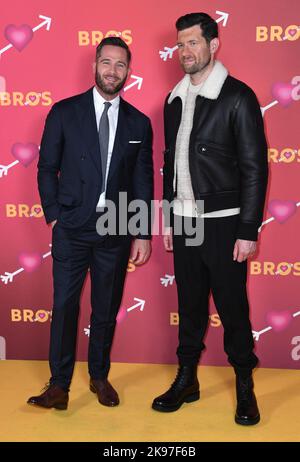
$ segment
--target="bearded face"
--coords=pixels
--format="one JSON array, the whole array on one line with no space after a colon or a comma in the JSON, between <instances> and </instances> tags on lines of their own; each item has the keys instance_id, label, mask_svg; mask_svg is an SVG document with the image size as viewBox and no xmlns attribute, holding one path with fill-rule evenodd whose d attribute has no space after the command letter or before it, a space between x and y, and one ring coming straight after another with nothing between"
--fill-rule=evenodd
<instances>
[{"instance_id":1,"label":"bearded face","mask_svg":"<svg viewBox=\"0 0 300 462\"><path fill-rule=\"evenodd\" d=\"M101 49L101 53L97 60L95 70L95 82L99 90L105 95L111 96L117 94L123 87L127 78L129 69L126 50L118 46L106 45Z\"/></svg>"}]
</instances>

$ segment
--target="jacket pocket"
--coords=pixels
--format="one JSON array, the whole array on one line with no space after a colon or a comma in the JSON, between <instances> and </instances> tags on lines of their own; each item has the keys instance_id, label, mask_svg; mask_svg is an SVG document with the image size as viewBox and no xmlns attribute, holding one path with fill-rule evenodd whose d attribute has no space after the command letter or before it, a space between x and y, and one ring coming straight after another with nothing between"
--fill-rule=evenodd
<instances>
[{"instance_id":1,"label":"jacket pocket","mask_svg":"<svg viewBox=\"0 0 300 462\"><path fill-rule=\"evenodd\" d=\"M78 206L80 205L82 201L77 198L74 198L74 197L70 195L65 193L59 192L57 198L58 203L62 205L69 206Z\"/></svg>"},{"instance_id":2,"label":"jacket pocket","mask_svg":"<svg viewBox=\"0 0 300 462\"><path fill-rule=\"evenodd\" d=\"M232 154L232 149L224 147L220 145L208 143L199 143L197 146L197 152L203 155L222 156L232 160L236 160L236 156Z\"/></svg>"},{"instance_id":3,"label":"jacket pocket","mask_svg":"<svg viewBox=\"0 0 300 462\"><path fill-rule=\"evenodd\" d=\"M225 192L238 190L239 187L240 177L237 158L233 155L231 150L226 148L213 146L206 143L199 143L196 148L195 155L192 157L191 176L194 177L194 182L198 183L200 194L214 194L218 192Z\"/></svg>"}]
</instances>

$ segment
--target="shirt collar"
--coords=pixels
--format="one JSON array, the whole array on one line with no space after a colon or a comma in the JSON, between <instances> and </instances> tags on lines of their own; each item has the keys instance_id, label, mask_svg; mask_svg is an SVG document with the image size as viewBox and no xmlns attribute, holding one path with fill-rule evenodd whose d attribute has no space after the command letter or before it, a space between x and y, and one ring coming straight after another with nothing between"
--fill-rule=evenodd
<instances>
[{"instance_id":1,"label":"shirt collar","mask_svg":"<svg viewBox=\"0 0 300 462\"><path fill-rule=\"evenodd\" d=\"M100 107L102 107L103 103L107 101L108 100L105 100L97 90L95 86L94 85L93 92L93 96L95 105L97 105ZM109 101L111 104L113 109L117 109L119 107L120 101L120 97L118 94L115 98Z\"/></svg>"}]
</instances>

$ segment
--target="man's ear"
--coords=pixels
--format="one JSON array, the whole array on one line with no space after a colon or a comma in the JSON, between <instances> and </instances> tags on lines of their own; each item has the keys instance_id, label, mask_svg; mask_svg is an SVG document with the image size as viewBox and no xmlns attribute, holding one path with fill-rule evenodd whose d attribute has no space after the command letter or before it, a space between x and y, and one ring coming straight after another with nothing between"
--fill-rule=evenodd
<instances>
[{"instance_id":1,"label":"man's ear","mask_svg":"<svg viewBox=\"0 0 300 462\"><path fill-rule=\"evenodd\" d=\"M215 38L211 40L210 45L210 52L213 54L215 54L219 47L219 39L217 38Z\"/></svg>"},{"instance_id":2,"label":"man's ear","mask_svg":"<svg viewBox=\"0 0 300 462\"><path fill-rule=\"evenodd\" d=\"M126 79L126 82L129 80L132 72L132 70L129 66Z\"/></svg>"}]
</instances>

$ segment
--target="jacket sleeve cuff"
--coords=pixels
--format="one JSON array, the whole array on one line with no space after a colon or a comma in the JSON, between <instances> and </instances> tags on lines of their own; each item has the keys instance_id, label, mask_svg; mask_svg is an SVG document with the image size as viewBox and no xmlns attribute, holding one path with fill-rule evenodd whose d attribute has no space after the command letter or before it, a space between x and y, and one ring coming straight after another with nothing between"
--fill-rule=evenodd
<instances>
[{"instance_id":1,"label":"jacket sleeve cuff","mask_svg":"<svg viewBox=\"0 0 300 462\"><path fill-rule=\"evenodd\" d=\"M47 208L43 209L45 217L46 223L48 224L58 219L60 209L58 204L54 204L50 206L47 206Z\"/></svg>"},{"instance_id":2,"label":"jacket sleeve cuff","mask_svg":"<svg viewBox=\"0 0 300 462\"><path fill-rule=\"evenodd\" d=\"M243 222L239 222L236 235L237 239L247 240L252 241L257 241L258 237L258 225L256 224Z\"/></svg>"}]
</instances>

